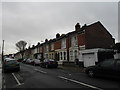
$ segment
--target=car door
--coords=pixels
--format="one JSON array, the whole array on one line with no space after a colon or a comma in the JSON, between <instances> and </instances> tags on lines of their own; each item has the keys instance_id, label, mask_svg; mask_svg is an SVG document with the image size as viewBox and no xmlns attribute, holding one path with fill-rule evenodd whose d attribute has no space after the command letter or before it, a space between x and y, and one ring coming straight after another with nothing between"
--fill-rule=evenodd
<instances>
[{"instance_id":1,"label":"car door","mask_svg":"<svg viewBox=\"0 0 120 90\"><path fill-rule=\"evenodd\" d=\"M120 60L117 60L116 63L116 74L117 78L120 78Z\"/></svg>"},{"instance_id":2,"label":"car door","mask_svg":"<svg viewBox=\"0 0 120 90\"><path fill-rule=\"evenodd\" d=\"M102 62L97 66L96 71L99 77L100 76L108 76L106 77L113 76L115 73L114 74L115 70L115 60L106 60Z\"/></svg>"}]
</instances>

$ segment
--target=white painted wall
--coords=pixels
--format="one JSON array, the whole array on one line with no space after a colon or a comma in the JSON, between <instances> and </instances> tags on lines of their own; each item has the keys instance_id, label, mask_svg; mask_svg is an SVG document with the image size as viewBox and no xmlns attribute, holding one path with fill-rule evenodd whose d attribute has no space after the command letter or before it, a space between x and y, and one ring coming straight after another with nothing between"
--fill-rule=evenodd
<instances>
[{"instance_id":1,"label":"white painted wall","mask_svg":"<svg viewBox=\"0 0 120 90\"><path fill-rule=\"evenodd\" d=\"M70 61L74 62L76 58L77 59L78 58L79 60L78 53L78 49L76 48L71 48L69 51L69 55ZM75 52L75 51L77 51L76 55Z\"/></svg>"},{"instance_id":2,"label":"white painted wall","mask_svg":"<svg viewBox=\"0 0 120 90\"><path fill-rule=\"evenodd\" d=\"M79 53L79 61L84 63L84 67L86 67L90 66L95 65L95 62L98 62L98 54L97 54L99 49L89 49L85 50L80 50Z\"/></svg>"}]
</instances>

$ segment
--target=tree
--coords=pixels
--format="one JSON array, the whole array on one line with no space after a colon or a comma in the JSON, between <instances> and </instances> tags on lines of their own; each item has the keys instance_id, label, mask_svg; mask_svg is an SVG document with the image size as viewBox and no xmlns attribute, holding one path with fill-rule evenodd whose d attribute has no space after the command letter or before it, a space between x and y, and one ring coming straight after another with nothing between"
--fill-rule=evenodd
<instances>
[{"instance_id":1,"label":"tree","mask_svg":"<svg viewBox=\"0 0 120 90\"><path fill-rule=\"evenodd\" d=\"M17 49L20 53L22 57L22 61L23 59L24 51L27 44L27 42L22 40L16 43L16 45Z\"/></svg>"}]
</instances>

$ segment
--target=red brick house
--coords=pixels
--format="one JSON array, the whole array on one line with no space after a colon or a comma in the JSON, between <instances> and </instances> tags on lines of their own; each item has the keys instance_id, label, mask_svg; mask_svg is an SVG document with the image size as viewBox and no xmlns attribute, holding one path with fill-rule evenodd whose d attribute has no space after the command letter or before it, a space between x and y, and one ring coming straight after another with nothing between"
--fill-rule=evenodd
<instances>
[{"instance_id":1,"label":"red brick house","mask_svg":"<svg viewBox=\"0 0 120 90\"><path fill-rule=\"evenodd\" d=\"M45 42L41 44L40 43L38 47L34 46L39 49L37 49L37 53L38 53L40 58L49 58L54 59L58 61L68 62L72 62L75 63L75 60L80 58L78 58L78 57L80 53L78 52L81 50L89 49L100 48L108 49L112 48L115 44L115 40L112 36L107 30L101 23L101 22L97 21L99 22L96 22L90 25L86 25L85 23L85 25L81 27L81 24L80 26L78 22L75 26L75 30L73 30L73 31L66 34L61 34L63 35L57 34L56 33L56 38L48 40L45 40Z\"/></svg>"}]
</instances>

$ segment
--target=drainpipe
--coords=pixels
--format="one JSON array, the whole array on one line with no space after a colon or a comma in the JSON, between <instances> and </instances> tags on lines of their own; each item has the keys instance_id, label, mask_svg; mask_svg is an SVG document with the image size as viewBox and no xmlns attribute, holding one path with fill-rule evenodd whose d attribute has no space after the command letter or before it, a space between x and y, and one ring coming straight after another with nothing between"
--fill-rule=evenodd
<instances>
[{"instance_id":1,"label":"drainpipe","mask_svg":"<svg viewBox=\"0 0 120 90\"><path fill-rule=\"evenodd\" d=\"M2 50L2 73L3 71L3 67L4 55L4 41L3 39Z\"/></svg>"}]
</instances>

